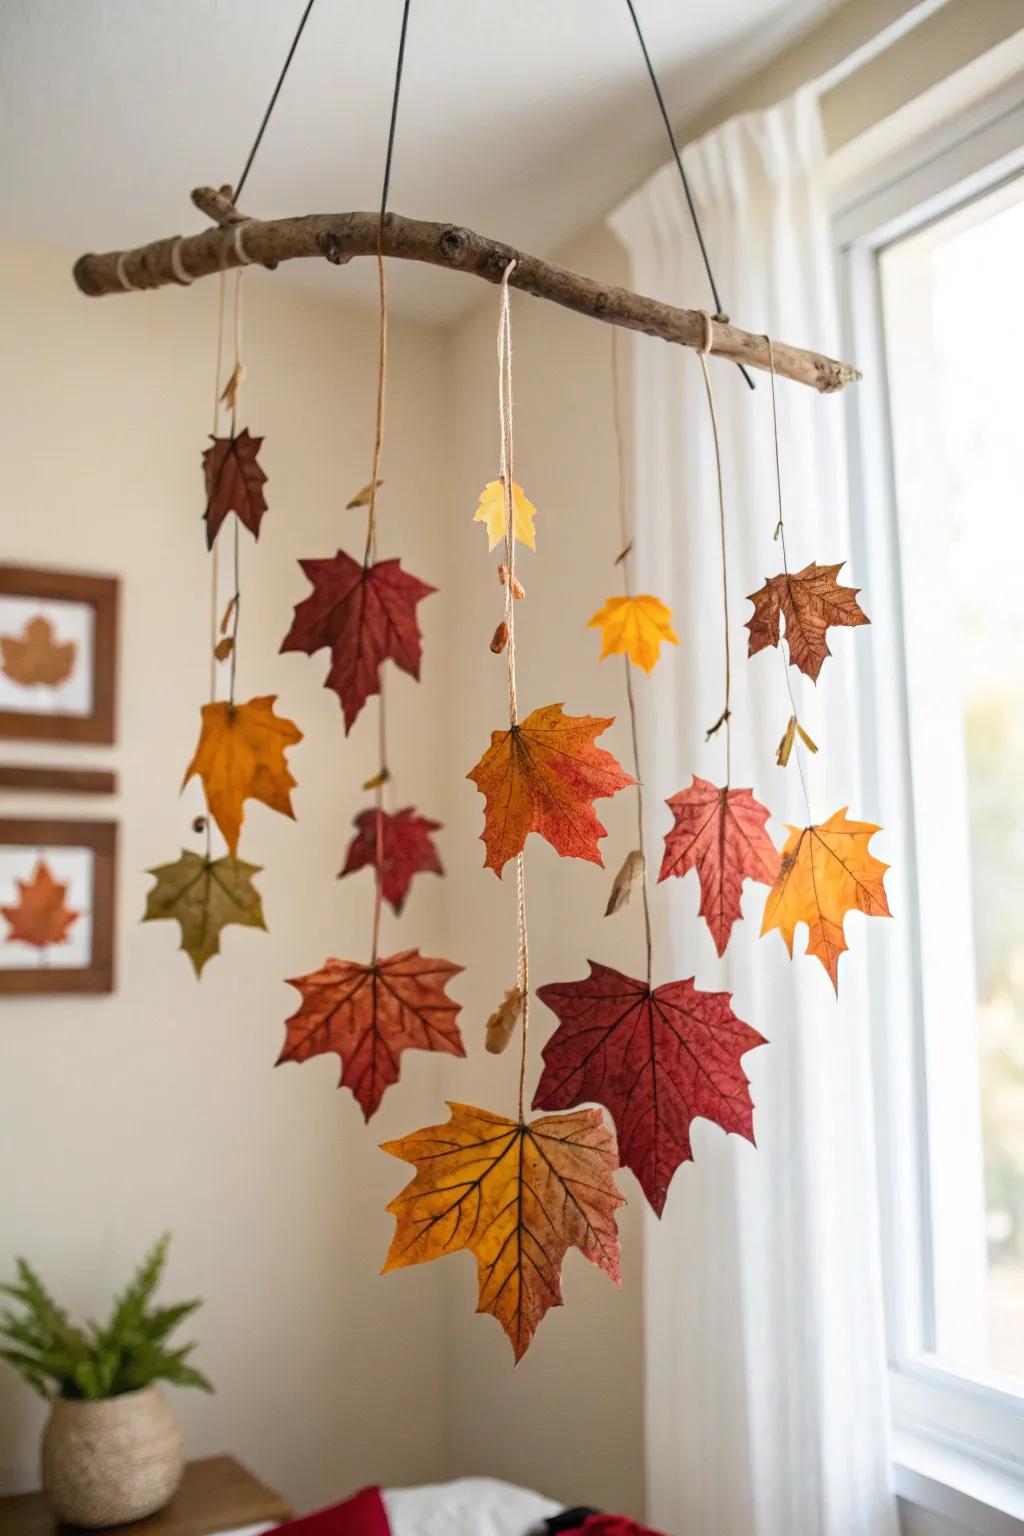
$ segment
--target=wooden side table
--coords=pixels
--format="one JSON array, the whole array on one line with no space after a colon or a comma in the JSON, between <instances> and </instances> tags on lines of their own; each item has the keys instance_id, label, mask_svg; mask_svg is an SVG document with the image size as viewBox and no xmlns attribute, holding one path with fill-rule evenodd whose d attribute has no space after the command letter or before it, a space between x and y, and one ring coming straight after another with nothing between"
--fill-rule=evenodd
<instances>
[{"instance_id":1,"label":"wooden side table","mask_svg":"<svg viewBox=\"0 0 1024 1536\"><path fill-rule=\"evenodd\" d=\"M188 1463L181 1487L169 1506L146 1520L110 1529L109 1536L209 1536L263 1523L284 1522L293 1514L286 1502L229 1456L218 1456ZM68 1536L74 1528L59 1524L47 1510L41 1492L0 1498L0 1533L5 1536Z\"/></svg>"}]
</instances>

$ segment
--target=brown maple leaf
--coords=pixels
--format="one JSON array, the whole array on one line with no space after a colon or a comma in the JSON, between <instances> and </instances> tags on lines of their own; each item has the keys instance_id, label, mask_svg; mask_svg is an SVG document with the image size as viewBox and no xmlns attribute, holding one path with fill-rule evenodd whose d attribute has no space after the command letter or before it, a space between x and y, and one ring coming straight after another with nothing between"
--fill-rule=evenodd
<instances>
[{"instance_id":1,"label":"brown maple leaf","mask_svg":"<svg viewBox=\"0 0 1024 1536\"><path fill-rule=\"evenodd\" d=\"M808 926L807 953L820 959L838 994L838 962L845 949L844 916L853 909L871 916L890 916L883 880L888 866L869 853L870 838L881 829L873 824L848 821L845 806L823 823L804 828L789 826L778 879L766 899L761 934L778 928L792 956L795 927L802 921Z\"/></svg>"},{"instance_id":2,"label":"brown maple leaf","mask_svg":"<svg viewBox=\"0 0 1024 1536\"><path fill-rule=\"evenodd\" d=\"M722 789L695 775L691 786L666 800L676 820L666 837L659 882L671 876L683 877L690 869L697 869L701 891L699 914L706 919L719 955L724 954L734 922L741 917L742 882L747 878L772 886L779 872L780 857L764 826L771 812L755 800L750 789Z\"/></svg>"},{"instance_id":3,"label":"brown maple leaf","mask_svg":"<svg viewBox=\"0 0 1024 1536\"><path fill-rule=\"evenodd\" d=\"M838 586L836 578L844 563L821 567L812 562L800 572L780 575L766 580L764 586L748 598L754 605L754 613L746 626L749 631L748 657L769 646L778 646L780 638L780 619L785 618L785 636L789 651L790 662L816 682L826 656L831 655L826 638L827 628L837 626L859 626L870 622L857 602L858 589Z\"/></svg>"},{"instance_id":4,"label":"brown maple leaf","mask_svg":"<svg viewBox=\"0 0 1024 1536\"><path fill-rule=\"evenodd\" d=\"M212 446L204 451L202 459L205 480L207 503L204 518L206 525L207 547L211 548L227 515L233 511L245 527L258 539L261 521L267 507L262 488L268 478L256 459L264 439L251 436L246 428L239 433L227 438L212 437Z\"/></svg>"},{"instance_id":5,"label":"brown maple leaf","mask_svg":"<svg viewBox=\"0 0 1024 1536\"><path fill-rule=\"evenodd\" d=\"M543 1050L544 1069L532 1107L557 1111L590 1101L605 1105L615 1122L623 1165L634 1171L653 1209L660 1216L676 1167L692 1157L690 1129L693 1118L702 1117L753 1142L753 1106L740 1058L765 1040L732 1012L731 994L700 992L691 979L651 986L591 960L589 978L540 986L537 995L559 1018L559 1026Z\"/></svg>"},{"instance_id":6,"label":"brown maple leaf","mask_svg":"<svg viewBox=\"0 0 1024 1536\"><path fill-rule=\"evenodd\" d=\"M339 1085L349 1087L369 1121L388 1087L398 1081L402 1051L412 1048L461 1056L466 1055L456 1020L461 1007L445 994L446 983L463 968L445 960L424 957L414 948L365 965L328 957L320 970L288 981L301 993L302 1005L286 1022L286 1038L277 1065L289 1061L303 1062L322 1053L337 1052L343 1064Z\"/></svg>"},{"instance_id":7,"label":"brown maple leaf","mask_svg":"<svg viewBox=\"0 0 1024 1536\"><path fill-rule=\"evenodd\" d=\"M487 851L484 865L500 875L506 862L521 852L530 831L542 835L560 855L603 864L597 841L607 833L595 814L592 803L636 782L610 753L594 745L595 738L614 722L611 718L565 715L561 704L552 704L535 709L527 718L511 729L492 732L491 745L479 762L467 775L485 797L484 843Z\"/></svg>"},{"instance_id":8,"label":"brown maple leaf","mask_svg":"<svg viewBox=\"0 0 1024 1536\"><path fill-rule=\"evenodd\" d=\"M618 1160L614 1138L596 1109L520 1123L471 1106L450 1102L451 1120L383 1144L383 1150L414 1165L416 1175L387 1208L397 1219L384 1273L467 1249L476 1256L478 1277L478 1311L492 1314L505 1330L517 1361L522 1357L549 1308L562 1305L561 1267L571 1245L619 1285L619 1240L614 1212L625 1202L613 1182Z\"/></svg>"},{"instance_id":9,"label":"brown maple leaf","mask_svg":"<svg viewBox=\"0 0 1024 1536\"><path fill-rule=\"evenodd\" d=\"M52 624L45 615L37 615L26 622L22 637L0 636L0 652L3 672L13 681L24 686L41 685L53 688L65 681L73 672L76 650L75 641L57 642Z\"/></svg>"},{"instance_id":10,"label":"brown maple leaf","mask_svg":"<svg viewBox=\"0 0 1024 1536\"><path fill-rule=\"evenodd\" d=\"M19 941L40 949L67 941L70 929L82 914L67 907L65 900L68 886L55 880L45 860L39 858L30 881L16 880L19 901L14 905L0 907L0 911L10 926L4 942Z\"/></svg>"}]
</instances>

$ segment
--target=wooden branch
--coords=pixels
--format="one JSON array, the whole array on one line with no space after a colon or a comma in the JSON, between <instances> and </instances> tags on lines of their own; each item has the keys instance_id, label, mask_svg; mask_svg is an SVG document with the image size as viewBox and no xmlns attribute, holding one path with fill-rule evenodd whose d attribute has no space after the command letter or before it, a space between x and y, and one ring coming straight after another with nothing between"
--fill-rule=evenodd
<instances>
[{"instance_id":1,"label":"wooden branch","mask_svg":"<svg viewBox=\"0 0 1024 1536\"><path fill-rule=\"evenodd\" d=\"M355 257L376 255L380 217L370 212L312 215L268 221L244 218L234 207L226 190L199 188L192 194L193 202L217 223L199 234L162 239L135 250L83 256L74 264L74 279L83 294L97 296L175 285L251 263L272 267L285 260L314 256L340 265ZM701 310L682 310L618 287L610 287L459 226L426 222L388 213L383 227L382 250L387 257L416 261L471 274L497 285L510 261L516 261L509 285L584 315L699 350L705 342L705 316ZM773 339L776 374L830 394L861 376L853 366ZM766 371L770 366L765 338L717 319L712 321L712 354Z\"/></svg>"}]
</instances>

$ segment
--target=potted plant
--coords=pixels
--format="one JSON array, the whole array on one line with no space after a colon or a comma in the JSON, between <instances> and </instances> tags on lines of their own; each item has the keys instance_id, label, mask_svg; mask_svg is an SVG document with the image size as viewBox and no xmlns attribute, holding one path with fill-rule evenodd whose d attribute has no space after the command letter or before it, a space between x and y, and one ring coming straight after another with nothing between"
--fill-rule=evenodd
<instances>
[{"instance_id":1,"label":"potted plant","mask_svg":"<svg viewBox=\"0 0 1024 1536\"><path fill-rule=\"evenodd\" d=\"M170 1235L164 1235L151 1249L125 1292L115 1301L109 1321L102 1327L90 1321L83 1329L71 1322L25 1259L17 1259L18 1282L0 1289L22 1307L17 1315L10 1308L0 1313L0 1335L7 1343L0 1353L52 1407L42 1441L42 1482L47 1501L59 1520L95 1529L141 1519L163 1506L177 1489L183 1471L182 1438L178 1423L155 1383L161 1381L213 1390L206 1378L187 1361L194 1345L170 1348L170 1334L201 1304L195 1300L161 1308L152 1304L165 1264Z\"/></svg>"}]
</instances>

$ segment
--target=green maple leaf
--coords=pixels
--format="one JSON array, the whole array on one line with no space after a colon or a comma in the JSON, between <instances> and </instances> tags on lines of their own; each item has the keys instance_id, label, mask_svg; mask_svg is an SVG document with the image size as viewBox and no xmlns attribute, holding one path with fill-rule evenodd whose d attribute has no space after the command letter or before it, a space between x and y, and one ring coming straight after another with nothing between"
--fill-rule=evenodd
<instances>
[{"instance_id":1,"label":"green maple leaf","mask_svg":"<svg viewBox=\"0 0 1024 1536\"><path fill-rule=\"evenodd\" d=\"M155 877L156 884L148 894L143 921L175 919L181 927L181 948L189 955L198 978L207 960L220 951L220 934L229 923L266 929L260 895L251 882L260 869L229 855L213 860L185 849L177 861L146 871Z\"/></svg>"}]
</instances>

